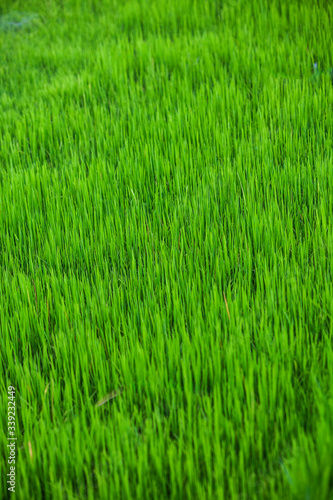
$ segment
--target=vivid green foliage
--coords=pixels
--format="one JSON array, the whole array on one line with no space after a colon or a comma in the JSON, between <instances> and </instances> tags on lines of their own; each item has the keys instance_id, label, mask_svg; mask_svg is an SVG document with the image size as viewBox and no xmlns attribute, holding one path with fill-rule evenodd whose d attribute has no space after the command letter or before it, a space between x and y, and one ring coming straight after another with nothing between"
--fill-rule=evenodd
<instances>
[{"instance_id":1,"label":"vivid green foliage","mask_svg":"<svg viewBox=\"0 0 333 500\"><path fill-rule=\"evenodd\" d=\"M146 0L138 1L78 0L2 1L0 9L0 327L1 378L0 497L7 498L7 386L16 387L16 498L21 499L207 499L328 500L333 498L333 354L332 345L333 283L333 167L332 2L308 0Z\"/></svg>"}]
</instances>

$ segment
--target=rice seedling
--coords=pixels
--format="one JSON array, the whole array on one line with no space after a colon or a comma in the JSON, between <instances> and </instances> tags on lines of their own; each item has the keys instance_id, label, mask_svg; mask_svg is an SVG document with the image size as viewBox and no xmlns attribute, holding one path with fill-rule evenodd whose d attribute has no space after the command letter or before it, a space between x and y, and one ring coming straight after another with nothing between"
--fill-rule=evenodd
<instances>
[{"instance_id":1,"label":"rice seedling","mask_svg":"<svg viewBox=\"0 0 333 500\"><path fill-rule=\"evenodd\" d=\"M333 494L333 352L332 348L333 186L331 4L323 1L211 0L79 1L4 0L0 9L0 326L2 429L0 440L1 498L9 498L12 477L17 498L123 499L144 498L289 499L329 500ZM27 12L30 22L10 30L8 22L22 23L12 13ZM15 420L9 419L9 403L15 401Z\"/></svg>"}]
</instances>

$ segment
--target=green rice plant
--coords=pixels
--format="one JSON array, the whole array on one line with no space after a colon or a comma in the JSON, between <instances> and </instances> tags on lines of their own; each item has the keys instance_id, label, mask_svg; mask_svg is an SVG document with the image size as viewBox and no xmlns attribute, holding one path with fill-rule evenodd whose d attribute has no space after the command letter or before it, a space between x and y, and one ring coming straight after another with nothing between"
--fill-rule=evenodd
<instances>
[{"instance_id":1,"label":"green rice plant","mask_svg":"<svg viewBox=\"0 0 333 500\"><path fill-rule=\"evenodd\" d=\"M15 387L15 494L19 499L168 498L329 500L333 496L332 409L333 127L330 106L333 100L331 27L332 5L323 1L287 1L143 0L4 1L1 8L1 27L19 11L38 15L29 26L0 30L0 328L2 427L0 442L1 498L8 498L8 387Z\"/></svg>"}]
</instances>

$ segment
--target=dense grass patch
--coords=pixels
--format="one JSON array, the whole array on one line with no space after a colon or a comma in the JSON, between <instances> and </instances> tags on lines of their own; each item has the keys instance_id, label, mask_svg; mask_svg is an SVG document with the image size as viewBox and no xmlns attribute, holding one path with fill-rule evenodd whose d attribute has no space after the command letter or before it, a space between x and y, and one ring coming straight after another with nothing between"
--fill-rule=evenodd
<instances>
[{"instance_id":1,"label":"dense grass patch","mask_svg":"<svg viewBox=\"0 0 333 500\"><path fill-rule=\"evenodd\" d=\"M0 280L1 424L1 499L8 495L7 386L16 387L16 498L63 498L180 498L329 500L333 494L333 352L332 348L333 274L332 5L324 1L225 1L201 0L93 1L5 1L0 8ZM100 406L95 405L109 393L114 397Z\"/></svg>"}]
</instances>

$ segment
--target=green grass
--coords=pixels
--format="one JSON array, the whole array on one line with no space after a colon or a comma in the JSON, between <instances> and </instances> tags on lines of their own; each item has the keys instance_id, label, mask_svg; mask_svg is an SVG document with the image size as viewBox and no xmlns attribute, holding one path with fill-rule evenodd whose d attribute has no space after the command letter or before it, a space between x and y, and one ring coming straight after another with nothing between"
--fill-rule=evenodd
<instances>
[{"instance_id":1,"label":"green grass","mask_svg":"<svg viewBox=\"0 0 333 500\"><path fill-rule=\"evenodd\" d=\"M333 232L332 3L324 1L233 0L61 1L3 1L0 8L0 327L2 432L0 439L1 498L9 497L6 481L8 472L7 387L16 387L16 498L21 499L256 499L330 500L333 496L333 383L332 314ZM98 407L100 399L111 393L117 396Z\"/></svg>"}]
</instances>

